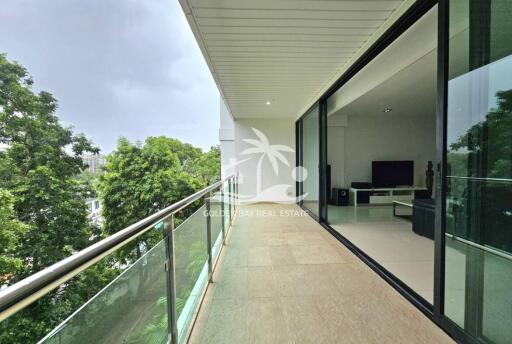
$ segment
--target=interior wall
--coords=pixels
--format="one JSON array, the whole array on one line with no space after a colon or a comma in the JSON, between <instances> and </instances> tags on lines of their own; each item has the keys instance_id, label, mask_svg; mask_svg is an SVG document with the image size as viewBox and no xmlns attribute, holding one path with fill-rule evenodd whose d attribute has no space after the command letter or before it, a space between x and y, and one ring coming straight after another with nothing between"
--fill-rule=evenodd
<instances>
[{"instance_id":1,"label":"interior wall","mask_svg":"<svg viewBox=\"0 0 512 344\"><path fill-rule=\"evenodd\" d=\"M319 158L320 160L319 151L319 122L318 107L316 107L311 114L303 118L302 135L303 133L302 145L303 151L302 155L303 162L302 166L304 167L306 173L303 185L304 199L305 202L319 202Z\"/></svg>"},{"instance_id":2,"label":"interior wall","mask_svg":"<svg viewBox=\"0 0 512 344\"><path fill-rule=\"evenodd\" d=\"M345 185L349 186L351 182L371 182L372 175L371 162L375 160L414 160L414 181L416 186L425 186L425 171L429 160L435 162L436 155L435 150L436 135L435 124L435 116L387 116L383 115L377 116L349 116L348 125L345 131Z\"/></svg>"},{"instance_id":3,"label":"interior wall","mask_svg":"<svg viewBox=\"0 0 512 344\"><path fill-rule=\"evenodd\" d=\"M345 127L341 126L335 126L328 123L328 133L327 138L328 142L327 157L328 163L331 167L331 188L337 188L346 186L345 179Z\"/></svg>"},{"instance_id":4,"label":"interior wall","mask_svg":"<svg viewBox=\"0 0 512 344\"><path fill-rule=\"evenodd\" d=\"M240 180L239 190L242 202L295 202L295 181L291 175L295 167L295 121L291 119L238 119L234 122L235 128L235 145L236 165L235 170L239 172ZM267 153L277 150L285 157L287 164L277 159L277 174L273 169L270 159L265 155L265 151L243 154L247 149L254 148L255 141L262 142L253 129L262 132L270 145L280 145L289 148L277 147L272 147Z\"/></svg>"}]
</instances>

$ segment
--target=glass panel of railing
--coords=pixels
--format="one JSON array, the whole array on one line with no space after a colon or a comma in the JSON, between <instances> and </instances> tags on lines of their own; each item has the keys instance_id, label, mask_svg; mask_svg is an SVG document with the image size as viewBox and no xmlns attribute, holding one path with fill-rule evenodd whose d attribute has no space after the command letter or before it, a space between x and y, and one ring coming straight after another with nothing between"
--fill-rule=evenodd
<instances>
[{"instance_id":1,"label":"glass panel of railing","mask_svg":"<svg viewBox=\"0 0 512 344\"><path fill-rule=\"evenodd\" d=\"M151 343L165 343L168 337L167 316L167 283L164 267L165 257L165 241L160 241L132 265L128 267L115 279L87 302L43 339L41 343L138 343L142 342Z\"/></svg>"},{"instance_id":2,"label":"glass panel of railing","mask_svg":"<svg viewBox=\"0 0 512 344\"><path fill-rule=\"evenodd\" d=\"M229 227L231 210L230 212L230 203L229 186L227 181L223 186L224 188L224 200L223 198L224 204L224 217L226 231Z\"/></svg>"},{"instance_id":3,"label":"glass panel of railing","mask_svg":"<svg viewBox=\"0 0 512 344\"><path fill-rule=\"evenodd\" d=\"M234 200L235 202L235 198L234 196L235 192L234 183L232 179L231 182L231 187L230 200L231 212L231 216L230 220L231 222L234 216L235 206Z\"/></svg>"},{"instance_id":4,"label":"glass panel of railing","mask_svg":"<svg viewBox=\"0 0 512 344\"><path fill-rule=\"evenodd\" d=\"M222 203L220 190L212 194L210 206L211 226L212 249L213 257L213 261L215 264L215 260L220 252L221 247L223 238L222 237Z\"/></svg>"},{"instance_id":5,"label":"glass panel of railing","mask_svg":"<svg viewBox=\"0 0 512 344\"><path fill-rule=\"evenodd\" d=\"M179 343L183 342L191 325L194 314L200 302L202 293L207 283L208 279L206 220L206 207L203 205L175 229L174 234L176 285L176 313L178 317L178 329Z\"/></svg>"}]
</instances>

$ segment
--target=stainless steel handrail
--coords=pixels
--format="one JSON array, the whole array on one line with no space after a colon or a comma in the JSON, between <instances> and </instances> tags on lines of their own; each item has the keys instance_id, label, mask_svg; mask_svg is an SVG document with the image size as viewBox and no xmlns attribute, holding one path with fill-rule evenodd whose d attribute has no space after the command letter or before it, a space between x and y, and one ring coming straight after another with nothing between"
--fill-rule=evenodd
<instances>
[{"instance_id":1,"label":"stainless steel handrail","mask_svg":"<svg viewBox=\"0 0 512 344\"><path fill-rule=\"evenodd\" d=\"M491 247L482 245L474 242L455 235L449 233L445 233L445 236L455 241L458 241L473 247L481 250L508 260L512 260L512 255L505 253L507 252L500 251Z\"/></svg>"},{"instance_id":2,"label":"stainless steel handrail","mask_svg":"<svg viewBox=\"0 0 512 344\"><path fill-rule=\"evenodd\" d=\"M110 253L124 246L149 230L156 224L171 215L183 209L212 191L221 186L227 181L235 177L231 175L181 200L134 224L42 270L20 281L0 292L0 322L13 314L32 303L75 276L82 271Z\"/></svg>"},{"instance_id":3,"label":"stainless steel handrail","mask_svg":"<svg viewBox=\"0 0 512 344\"><path fill-rule=\"evenodd\" d=\"M446 176L446 178L455 179L467 180L474 181L496 182L501 182L508 183L512 182L512 179L506 178L496 178L478 177L474 177L458 176L448 175L450 176Z\"/></svg>"}]
</instances>

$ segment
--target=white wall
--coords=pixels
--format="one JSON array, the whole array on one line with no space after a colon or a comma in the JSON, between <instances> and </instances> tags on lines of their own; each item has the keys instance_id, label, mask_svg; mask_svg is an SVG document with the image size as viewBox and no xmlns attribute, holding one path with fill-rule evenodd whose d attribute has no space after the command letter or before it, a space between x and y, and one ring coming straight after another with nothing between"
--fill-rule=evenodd
<instances>
[{"instance_id":1,"label":"white wall","mask_svg":"<svg viewBox=\"0 0 512 344\"><path fill-rule=\"evenodd\" d=\"M372 173L371 168L371 162L375 160L414 160L415 174L414 181L416 186L425 186L425 170L429 160L435 162L435 142L436 138L435 123L435 115L426 116L349 116L348 125L345 129L345 164L344 168L345 178L345 186L349 186L351 182L359 181L364 182L371 182Z\"/></svg>"},{"instance_id":2,"label":"white wall","mask_svg":"<svg viewBox=\"0 0 512 344\"><path fill-rule=\"evenodd\" d=\"M347 116L334 115L328 117L328 127L327 142L328 146L327 153L327 160L329 165L331 165L331 188L337 188L346 186L345 179L345 131L348 123Z\"/></svg>"},{"instance_id":3,"label":"white wall","mask_svg":"<svg viewBox=\"0 0 512 344\"><path fill-rule=\"evenodd\" d=\"M240 182L239 191L241 195L246 197L251 202L259 201L282 202L288 201L293 202L295 199L295 181L292 177L292 171L295 167L295 122L291 119L282 119L278 120L270 119L237 119L235 122L235 152L238 164L235 168L240 174ZM288 163L288 166L278 160L278 174L275 173L267 157L263 158L261 166L260 179L261 192L258 194L257 190L258 180L258 162L262 155L258 153L242 155L243 151L254 146L244 140L248 139L253 140L260 140L251 128L255 128L263 133L266 137L271 145L283 145L289 147L291 152L281 152L285 157Z\"/></svg>"},{"instance_id":4,"label":"white wall","mask_svg":"<svg viewBox=\"0 0 512 344\"><path fill-rule=\"evenodd\" d=\"M331 166L331 187L336 188L345 186L345 128L340 126L328 126L328 148L327 155L328 162Z\"/></svg>"},{"instance_id":5,"label":"white wall","mask_svg":"<svg viewBox=\"0 0 512 344\"><path fill-rule=\"evenodd\" d=\"M220 123L219 136L221 155L221 177L225 178L230 175L232 175L235 171L232 165L236 159L235 152L235 141L234 124L234 120L231 114L225 104L221 97L220 104Z\"/></svg>"},{"instance_id":6,"label":"white wall","mask_svg":"<svg viewBox=\"0 0 512 344\"><path fill-rule=\"evenodd\" d=\"M276 202L295 202L295 181L292 177L292 171L295 167L295 121L291 119L234 119L221 98L220 107L220 126L219 135L221 152L222 178L235 173L239 173L239 191L242 202L257 202L261 201ZM258 163L263 153L241 154L244 150L255 146L245 140L261 141L252 128L259 130L268 140L270 145L283 145L288 147L289 152L279 151L285 158L288 166L279 160L276 174L268 158L264 156L258 173ZM258 179L260 180L258 193Z\"/></svg>"}]
</instances>

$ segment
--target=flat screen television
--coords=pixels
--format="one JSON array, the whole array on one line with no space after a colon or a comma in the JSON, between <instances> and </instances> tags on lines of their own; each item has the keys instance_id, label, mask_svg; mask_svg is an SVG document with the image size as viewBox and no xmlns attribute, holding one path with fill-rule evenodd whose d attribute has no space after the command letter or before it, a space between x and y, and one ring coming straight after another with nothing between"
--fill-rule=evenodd
<instances>
[{"instance_id":1,"label":"flat screen television","mask_svg":"<svg viewBox=\"0 0 512 344\"><path fill-rule=\"evenodd\" d=\"M403 186L414 186L414 161L372 161L372 183L374 188L381 188Z\"/></svg>"}]
</instances>

